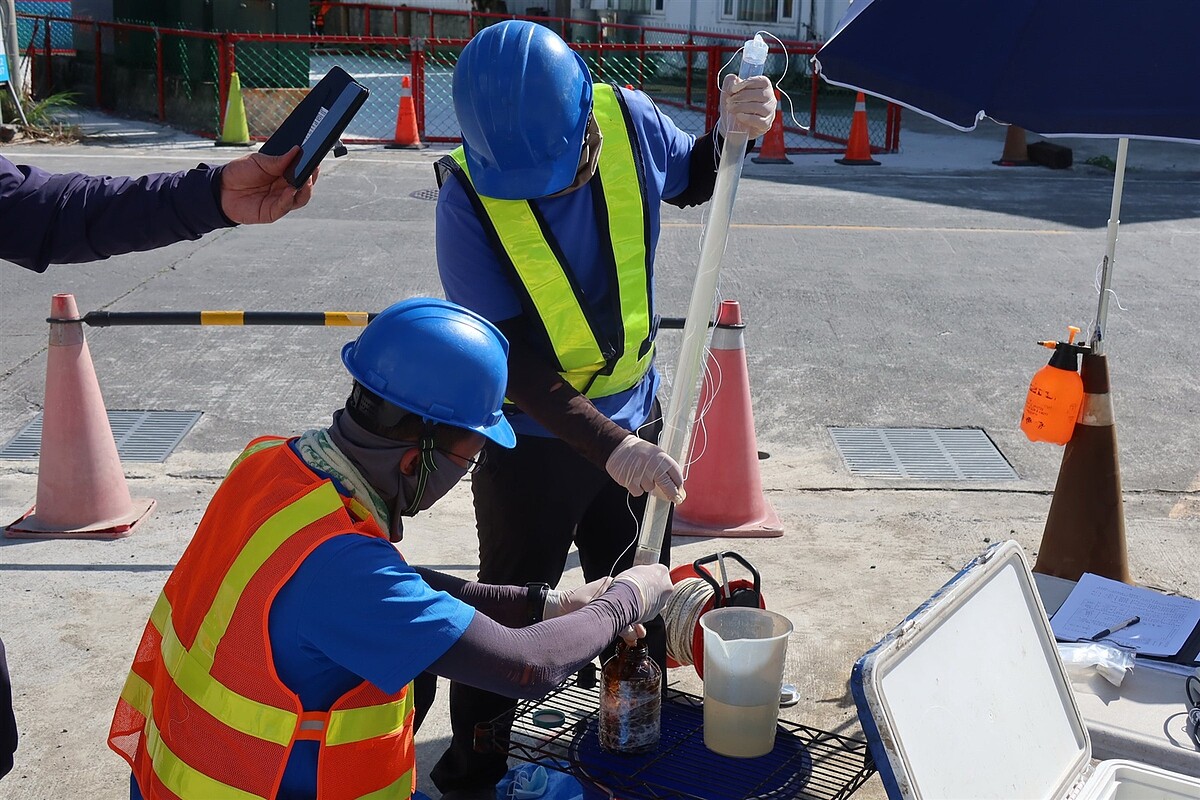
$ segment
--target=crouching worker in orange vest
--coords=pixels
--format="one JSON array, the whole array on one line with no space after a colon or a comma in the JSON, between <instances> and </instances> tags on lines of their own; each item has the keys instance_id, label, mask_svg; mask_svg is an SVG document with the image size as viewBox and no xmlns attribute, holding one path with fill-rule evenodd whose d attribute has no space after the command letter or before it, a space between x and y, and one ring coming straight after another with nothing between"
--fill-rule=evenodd
<instances>
[{"instance_id":1,"label":"crouching worker in orange vest","mask_svg":"<svg viewBox=\"0 0 1200 800\"><path fill-rule=\"evenodd\" d=\"M117 705L108 742L132 767L131 798L167 798L316 798L330 800L411 798L416 788L413 733L423 714L414 707L414 681L425 672L514 697L540 697L606 648L623 628L658 616L672 589L665 566L640 566L571 591L477 584L409 565L391 543L400 540L403 518L428 508L477 466L485 439L510 448L515 436L501 410L507 379L507 340L485 319L445 301L419 298L397 303L379 314L341 354L354 382L349 399L328 427L290 438L258 438L236 459L153 609Z\"/></svg>"}]
</instances>

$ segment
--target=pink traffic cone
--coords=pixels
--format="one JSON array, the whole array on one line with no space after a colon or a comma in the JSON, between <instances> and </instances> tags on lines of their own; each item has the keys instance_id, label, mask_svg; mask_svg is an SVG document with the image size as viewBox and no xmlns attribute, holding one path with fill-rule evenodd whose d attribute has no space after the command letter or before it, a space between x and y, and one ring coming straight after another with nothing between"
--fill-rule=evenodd
<instances>
[{"instance_id":1,"label":"pink traffic cone","mask_svg":"<svg viewBox=\"0 0 1200 800\"><path fill-rule=\"evenodd\" d=\"M12 538L117 538L129 535L154 506L153 499L131 499L73 295L60 293L52 298L46 383L36 505L20 519L8 526L4 533Z\"/></svg>"},{"instance_id":2,"label":"pink traffic cone","mask_svg":"<svg viewBox=\"0 0 1200 800\"><path fill-rule=\"evenodd\" d=\"M763 495L744 347L742 318L738 301L726 300L721 303L707 361L707 372L692 432L685 483L687 499L675 509L671 535L727 537L777 537L784 533L777 513Z\"/></svg>"}]
</instances>

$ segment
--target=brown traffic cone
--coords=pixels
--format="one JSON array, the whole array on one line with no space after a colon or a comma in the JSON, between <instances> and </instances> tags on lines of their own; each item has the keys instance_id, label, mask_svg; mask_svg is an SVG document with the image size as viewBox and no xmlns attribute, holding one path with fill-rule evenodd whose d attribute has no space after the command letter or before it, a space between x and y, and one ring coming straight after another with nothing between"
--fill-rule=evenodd
<instances>
[{"instance_id":1,"label":"brown traffic cone","mask_svg":"<svg viewBox=\"0 0 1200 800\"><path fill-rule=\"evenodd\" d=\"M428 146L420 142L411 85L411 79L409 75L403 75L400 101L398 107L397 118L393 142L385 146L390 149L424 149Z\"/></svg>"},{"instance_id":2,"label":"brown traffic cone","mask_svg":"<svg viewBox=\"0 0 1200 800\"><path fill-rule=\"evenodd\" d=\"M763 494L760 476L743 336L744 326L737 301L727 300L720 304L706 365L706 374L689 448L686 482L687 498L675 509L672 534L684 536L748 537L778 537L784 532L777 514Z\"/></svg>"},{"instance_id":3,"label":"brown traffic cone","mask_svg":"<svg viewBox=\"0 0 1200 800\"><path fill-rule=\"evenodd\" d=\"M751 159L754 163L773 164L789 164L793 163L787 158L784 131L782 108L782 93L776 88L777 110L771 127L764 137L760 148L759 155Z\"/></svg>"},{"instance_id":4,"label":"brown traffic cone","mask_svg":"<svg viewBox=\"0 0 1200 800\"><path fill-rule=\"evenodd\" d=\"M127 536L149 513L155 504L153 499L131 499L73 295L60 293L52 298L46 383L36 505L4 531L9 538L117 538Z\"/></svg>"},{"instance_id":5,"label":"brown traffic cone","mask_svg":"<svg viewBox=\"0 0 1200 800\"><path fill-rule=\"evenodd\" d=\"M871 157L864 92L858 92L845 156L839 159L835 159L836 163L847 165L876 165L880 163Z\"/></svg>"},{"instance_id":6,"label":"brown traffic cone","mask_svg":"<svg viewBox=\"0 0 1200 800\"><path fill-rule=\"evenodd\" d=\"M1015 125L1009 125L1001 158L993 162L996 165L1008 167L1019 166L1036 166L1036 163L1029 159L1025 130Z\"/></svg>"},{"instance_id":7,"label":"brown traffic cone","mask_svg":"<svg viewBox=\"0 0 1200 800\"><path fill-rule=\"evenodd\" d=\"M1082 358L1082 377L1085 395L1072 437L1066 445L1034 571L1076 581L1087 571L1115 580L1131 583L1128 567L1121 480L1118 462L1115 423L1107 359L1104 354L1084 354Z\"/></svg>"}]
</instances>

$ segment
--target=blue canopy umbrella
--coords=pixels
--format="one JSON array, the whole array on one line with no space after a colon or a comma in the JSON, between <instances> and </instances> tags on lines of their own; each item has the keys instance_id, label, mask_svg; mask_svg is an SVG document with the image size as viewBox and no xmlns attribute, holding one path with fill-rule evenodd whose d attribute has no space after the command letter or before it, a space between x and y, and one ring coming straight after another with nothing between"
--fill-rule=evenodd
<instances>
[{"instance_id":1,"label":"blue canopy umbrella","mask_svg":"<svg viewBox=\"0 0 1200 800\"><path fill-rule=\"evenodd\" d=\"M1096 353L1102 351L1128 142L1128 138L1150 138L1200 143L1200 49L1195 40L1200 24L1200 3L1196 0L1157 0L1148 4L1120 0L854 0L832 36L813 58L825 81L888 99L966 132L984 116L1047 136L1094 136L1120 139L1098 310L1089 341Z\"/></svg>"}]
</instances>

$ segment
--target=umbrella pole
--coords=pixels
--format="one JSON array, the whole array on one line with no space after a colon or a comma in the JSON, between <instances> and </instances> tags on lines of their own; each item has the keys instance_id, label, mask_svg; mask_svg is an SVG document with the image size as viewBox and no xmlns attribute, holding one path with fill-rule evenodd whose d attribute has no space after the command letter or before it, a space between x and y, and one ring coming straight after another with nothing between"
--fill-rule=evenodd
<instances>
[{"instance_id":1,"label":"umbrella pole","mask_svg":"<svg viewBox=\"0 0 1200 800\"><path fill-rule=\"evenodd\" d=\"M1128 149L1129 138L1119 139L1111 206L1107 229L1106 253L1103 259L1097 312L1089 344L1093 353L1099 354L1103 353L1103 341L1107 320L1112 272L1115 261L1115 249L1119 224L1119 218Z\"/></svg>"}]
</instances>

